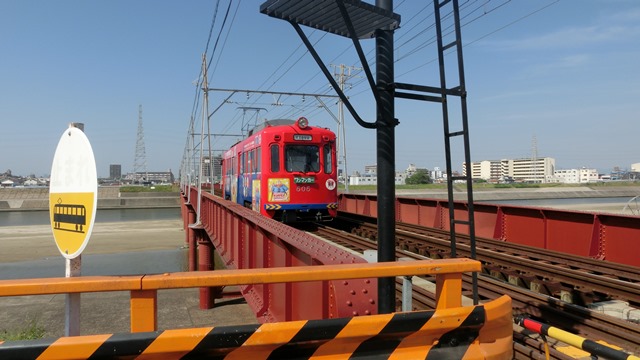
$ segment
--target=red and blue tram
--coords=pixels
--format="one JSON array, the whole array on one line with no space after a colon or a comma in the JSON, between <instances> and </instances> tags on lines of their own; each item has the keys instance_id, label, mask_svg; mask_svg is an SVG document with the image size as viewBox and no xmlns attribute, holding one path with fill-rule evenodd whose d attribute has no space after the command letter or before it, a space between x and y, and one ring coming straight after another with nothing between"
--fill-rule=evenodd
<instances>
[{"instance_id":1,"label":"red and blue tram","mask_svg":"<svg viewBox=\"0 0 640 360\"><path fill-rule=\"evenodd\" d=\"M307 118L301 117L296 121L283 119L266 121L251 131L247 138L237 143L224 153L222 161L222 185L224 198L255 210L266 216L283 222L332 220L337 214L337 192L336 135L329 129L309 126Z\"/></svg>"}]
</instances>

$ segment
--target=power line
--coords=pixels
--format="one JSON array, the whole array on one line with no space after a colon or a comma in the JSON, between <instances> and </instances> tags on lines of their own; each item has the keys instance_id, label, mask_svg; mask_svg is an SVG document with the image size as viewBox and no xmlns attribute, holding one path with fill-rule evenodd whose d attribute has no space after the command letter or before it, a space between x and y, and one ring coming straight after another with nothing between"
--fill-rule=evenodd
<instances>
[{"instance_id":1,"label":"power line","mask_svg":"<svg viewBox=\"0 0 640 360\"><path fill-rule=\"evenodd\" d=\"M212 49L211 55L207 63L207 67L209 67L212 61L213 57L216 52L220 37L225 27L226 23L230 10L233 0L230 0L226 11L223 20L223 22L217 35L213 50ZM205 53L206 55L206 51L205 49ZM208 49L208 44L207 47Z\"/></svg>"}]
</instances>

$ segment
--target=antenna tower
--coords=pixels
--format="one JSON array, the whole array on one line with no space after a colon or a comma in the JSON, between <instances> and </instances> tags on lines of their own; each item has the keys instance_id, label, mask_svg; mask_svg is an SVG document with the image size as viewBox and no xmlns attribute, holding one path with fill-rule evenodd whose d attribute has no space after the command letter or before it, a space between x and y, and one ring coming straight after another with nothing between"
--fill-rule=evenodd
<instances>
[{"instance_id":1,"label":"antenna tower","mask_svg":"<svg viewBox=\"0 0 640 360\"><path fill-rule=\"evenodd\" d=\"M147 173L146 154L145 149L144 134L142 116L142 105L139 105L138 119L137 136L134 164L134 180L139 181L141 177L145 180L148 178Z\"/></svg>"}]
</instances>

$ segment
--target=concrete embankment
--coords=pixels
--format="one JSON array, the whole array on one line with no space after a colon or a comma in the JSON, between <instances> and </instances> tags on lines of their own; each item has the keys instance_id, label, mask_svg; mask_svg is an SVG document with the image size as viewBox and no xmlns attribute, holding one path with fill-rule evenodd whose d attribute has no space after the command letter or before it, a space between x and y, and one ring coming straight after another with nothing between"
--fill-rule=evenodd
<instances>
[{"instance_id":1,"label":"concrete embankment","mask_svg":"<svg viewBox=\"0 0 640 360\"><path fill-rule=\"evenodd\" d=\"M481 202L503 200L567 199L578 198L605 198L622 197L631 198L640 195L640 185L636 186L602 186L590 187L584 186L562 187L520 188L492 189L479 189L473 191L474 201ZM120 192L118 187L99 187L98 192L98 209L179 207L180 203L180 193L142 192L138 193ZM48 210L48 188L0 188L0 211L33 210ZM415 190L407 189L399 189L395 192L397 197L447 199L447 189L419 189ZM462 187L457 187L454 192L454 200L467 201L466 190ZM376 195L376 190L353 190L349 193Z\"/></svg>"},{"instance_id":2,"label":"concrete embankment","mask_svg":"<svg viewBox=\"0 0 640 360\"><path fill-rule=\"evenodd\" d=\"M584 198L632 197L640 195L640 184L639 186L599 187L557 187L523 188L487 189L474 189L473 195L474 201L508 200L561 199ZM442 189L433 190L429 189L410 190L412 189L400 189L396 191L396 197L447 199L447 189ZM467 201L467 196L466 189L456 188L454 191L454 200ZM353 193L371 194L376 195L376 190L370 191L350 191Z\"/></svg>"},{"instance_id":3,"label":"concrete embankment","mask_svg":"<svg viewBox=\"0 0 640 360\"><path fill-rule=\"evenodd\" d=\"M139 208L151 208L178 207L180 203L179 193L175 192L142 192L138 193L126 192L120 192L118 187L98 187L98 209ZM0 188L0 211L41 210L49 210L49 188Z\"/></svg>"}]
</instances>

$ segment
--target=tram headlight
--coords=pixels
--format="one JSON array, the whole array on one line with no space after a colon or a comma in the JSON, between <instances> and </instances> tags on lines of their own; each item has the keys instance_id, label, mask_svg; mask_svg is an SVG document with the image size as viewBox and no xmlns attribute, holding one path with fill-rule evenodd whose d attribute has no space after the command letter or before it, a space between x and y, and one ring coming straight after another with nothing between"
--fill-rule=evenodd
<instances>
[{"instance_id":1,"label":"tram headlight","mask_svg":"<svg viewBox=\"0 0 640 360\"><path fill-rule=\"evenodd\" d=\"M308 127L308 119L304 117L300 117L297 121L297 124L300 129L304 129Z\"/></svg>"}]
</instances>

